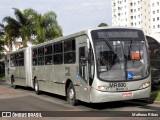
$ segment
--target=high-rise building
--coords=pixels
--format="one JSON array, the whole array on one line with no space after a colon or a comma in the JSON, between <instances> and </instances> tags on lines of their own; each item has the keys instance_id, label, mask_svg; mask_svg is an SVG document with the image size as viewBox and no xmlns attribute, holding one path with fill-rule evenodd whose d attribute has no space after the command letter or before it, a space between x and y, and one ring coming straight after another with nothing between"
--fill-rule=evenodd
<instances>
[{"instance_id":1,"label":"high-rise building","mask_svg":"<svg viewBox=\"0 0 160 120\"><path fill-rule=\"evenodd\" d=\"M160 0L112 0L112 26L120 26L137 27L143 29L143 30L145 33L146 34L150 34L160 32Z\"/></svg>"}]
</instances>

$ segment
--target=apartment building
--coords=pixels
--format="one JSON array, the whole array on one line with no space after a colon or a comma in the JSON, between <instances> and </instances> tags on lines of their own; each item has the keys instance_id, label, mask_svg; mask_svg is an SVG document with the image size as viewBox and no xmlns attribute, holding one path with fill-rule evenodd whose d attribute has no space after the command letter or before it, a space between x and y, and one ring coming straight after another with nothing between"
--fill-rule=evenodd
<instances>
[{"instance_id":1,"label":"apartment building","mask_svg":"<svg viewBox=\"0 0 160 120\"><path fill-rule=\"evenodd\" d=\"M160 32L160 0L112 0L112 26L122 26L135 27L143 29L143 31L146 33L144 34L149 34L156 33Z\"/></svg>"}]
</instances>

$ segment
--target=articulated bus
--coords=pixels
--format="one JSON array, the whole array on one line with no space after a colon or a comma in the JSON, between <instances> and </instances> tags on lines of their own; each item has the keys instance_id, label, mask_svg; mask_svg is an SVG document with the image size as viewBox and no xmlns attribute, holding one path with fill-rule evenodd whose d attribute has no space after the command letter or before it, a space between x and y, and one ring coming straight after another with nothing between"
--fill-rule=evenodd
<instances>
[{"instance_id":1,"label":"articulated bus","mask_svg":"<svg viewBox=\"0 0 160 120\"><path fill-rule=\"evenodd\" d=\"M126 100L146 98L150 98L151 88L151 82L150 67L148 53L148 45L144 34L141 30L133 28L113 28L105 27L103 28L91 29L83 31L70 35L52 40L41 44L26 48L10 53L6 57L6 78L11 85L15 88L18 86L27 86L31 87L35 89L36 94L39 94L40 91L44 91L60 95L65 96L70 104L76 105L78 100L83 101L89 103L100 103L105 102Z\"/></svg>"}]
</instances>

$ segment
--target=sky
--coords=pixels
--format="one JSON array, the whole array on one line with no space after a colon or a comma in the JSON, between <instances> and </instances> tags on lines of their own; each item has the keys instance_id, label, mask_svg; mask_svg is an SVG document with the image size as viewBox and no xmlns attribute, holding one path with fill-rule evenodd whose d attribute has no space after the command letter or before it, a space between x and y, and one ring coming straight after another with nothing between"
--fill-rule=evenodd
<instances>
[{"instance_id":1,"label":"sky","mask_svg":"<svg viewBox=\"0 0 160 120\"><path fill-rule=\"evenodd\" d=\"M0 23L1 23L3 18L7 16L15 17L14 16L14 10L11 8L17 8L21 10L31 8L42 14L49 11L53 11L56 12L57 16L58 24L62 27L63 33L63 35L67 35L70 34L83 30L90 28L94 28L98 26L99 24L103 22L109 24L107 25L111 25L111 0L4 0L0 0Z\"/></svg>"}]
</instances>

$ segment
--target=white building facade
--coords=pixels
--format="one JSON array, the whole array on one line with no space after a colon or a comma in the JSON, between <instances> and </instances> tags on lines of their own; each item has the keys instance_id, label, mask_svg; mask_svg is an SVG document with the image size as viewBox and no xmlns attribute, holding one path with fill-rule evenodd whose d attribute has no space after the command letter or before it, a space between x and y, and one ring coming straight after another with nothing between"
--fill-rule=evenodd
<instances>
[{"instance_id":1,"label":"white building facade","mask_svg":"<svg viewBox=\"0 0 160 120\"><path fill-rule=\"evenodd\" d=\"M160 0L112 0L112 26L122 26L135 27L143 29L143 31L146 33L144 34L149 34L156 33L160 32Z\"/></svg>"}]
</instances>

